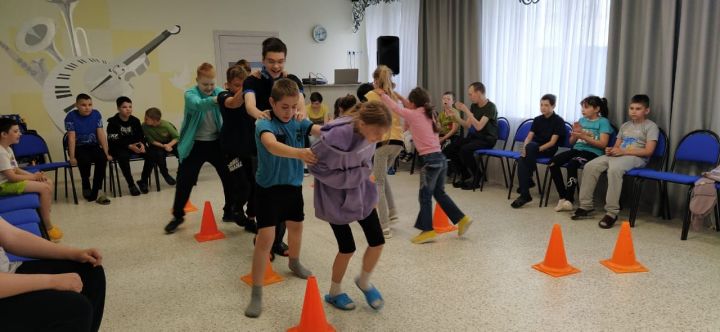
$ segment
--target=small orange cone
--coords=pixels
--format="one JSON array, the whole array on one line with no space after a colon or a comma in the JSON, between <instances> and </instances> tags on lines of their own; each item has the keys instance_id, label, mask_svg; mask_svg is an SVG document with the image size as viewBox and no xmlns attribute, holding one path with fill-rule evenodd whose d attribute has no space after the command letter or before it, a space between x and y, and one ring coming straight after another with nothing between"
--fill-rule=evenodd
<instances>
[{"instance_id":1,"label":"small orange cone","mask_svg":"<svg viewBox=\"0 0 720 332\"><path fill-rule=\"evenodd\" d=\"M198 208L192 204L190 200L188 199L184 208L184 212L186 213L198 211Z\"/></svg>"},{"instance_id":2,"label":"small orange cone","mask_svg":"<svg viewBox=\"0 0 720 332\"><path fill-rule=\"evenodd\" d=\"M195 234L195 238L198 242L202 242L221 239L225 238L225 235L217 229L214 214L210 202L206 200L204 207L200 232Z\"/></svg>"},{"instance_id":3,"label":"small orange cone","mask_svg":"<svg viewBox=\"0 0 720 332\"><path fill-rule=\"evenodd\" d=\"M336 331L334 327L327 322L324 311L315 275L308 278L300 322L297 326L288 329L288 332L295 332L314 331L312 332Z\"/></svg>"},{"instance_id":4,"label":"small orange cone","mask_svg":"<svg viewBox=\"0 0 720 332\"><path fill-rule=\"evenodd\" d=\"M615 272L619 273L648 272L649 270L643 266L643 265L636 261L630 226L628 221L624 221L621 226L621 227L613 254L611 259L600 261L600 263Z\"/></svg>"},{"instance_id":5,"label":"small orange cone","mask_svg":"<svg viewBox=\"0 0 720 332\"><path fill-rule=\"evenodd\" d=\"M266 268L263 279L263 286L265 286L283 281L284 281L284 278L278 274L273 270L272 263L269 259L266 263ZM248 274L241 277L242 281L253 287L252 272Z\"/></svg>"},{"instance_id":6,"label":"small orange cone","mask_svg":"<svg viewBox=\"0 0 720 332\"><path fill-rule=\"evenodd\" d=\"M568 264L566 255L564 245L561 229L559 224L554 224L553 227L548 247L544 261L538 264L531 266L535 269L555 277L559 277L580 272L580 270Z\"/></svg>"},{"instance_id":7,"label":"small orange cone","mask_svg":"<svg viewBox=\"0 0 720 332\"><path fill-rule=\"evenodd\" d=\"M444 233L451 232L457 230L457 228L455 225L451 224L447 216L438 203L436 203L435 212L434 211L433 221L432 225L435 232L439 234Z\"/></svg>"}]
</instances>

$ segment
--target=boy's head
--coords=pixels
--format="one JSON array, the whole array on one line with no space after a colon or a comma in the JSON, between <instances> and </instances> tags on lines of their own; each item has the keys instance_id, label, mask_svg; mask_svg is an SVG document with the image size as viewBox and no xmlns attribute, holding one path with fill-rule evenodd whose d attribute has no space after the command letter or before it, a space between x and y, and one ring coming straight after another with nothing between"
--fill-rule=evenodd
<instances>
[{"instance_id":1,"label":"boy's head","mask_svg":"<svg viewBox=\"0 0 720 332\"><path fill-rule=\"evenodd\" d=\"M485 95L486 91L484 84L480 82L474 82L472 83L471 83L468 89L468 95L472 103L476 103L476 104L481 102L485 99Z\"/></svg>"},{"instance_id":2,"label":"boy's head","mask_svg":"<svg viewBox=\"0 0 720 332\"><path fill-rule=\"evenodd\" d=\"M132 113L132 102L130 98L125 96L122 96L118 98L117 97L116 102L117 110L121 117L126 118L128 118Z\"/></svg>"},{"instance_id":3,"label":"boy's head","mask_svg":"<svg viewBox=\"0 0 720 332\"><path fill-rule=\"evenodd\" d=\"M226 89L233 94L242 89L244 80L248 77L248 73L241 65L236 65L227 69L226 76L227 80L225 84Z\"/></svg>"},{"instance_id":4,"label":"boy's head","mask_svg":"<svg viewBox=\"0 0 720 332\"><path fill-rule=\"evenodd\" d=\"M546 117L550 117L554 112L555 107L556 103L556 96L552 94L546 94L541 97L540 106L540 108L542 115Z\"/></svg>"},{"instance_id":5,"label":"boy's head","mask_svg":"<svg viewBox=\"0 0 720 332\"><path fill-rule=\"evenodd\" d=\"M442 98L443 106L446 108L450 108L453 106L455 97L454 93L450 91L446 91L442 96Z\"/></svg>"},{"instance_id":6,"label":"boy's head","mask_svg":"<svg viewBox=\"0 0 720 332\"><path fill-rule=\"evenodd\" d=\"M212 94L215 88L215 76L216 74L213 65L206 63L202 63L197 69L197 73L196 80L199 90L204 94L208 96Z\"/></svg>"},{"instance_id":7,"label":"boy's head","mask_svg":"<svg viewBox=\"0 0 720 332\"><path fill-rule=\"evenodd\" d=\"M346 96L338 98L335 103L335 117L339 117L344 115L348 111L354 107L357 103L356 97L348 93Z\"/></svg>"},{"instance_id":8,"label":"boy's head","mask_svg":"<svg viewBox=\"0 0 720 332\"><path fill-rule=\"evenodd\" d=\"M322 95L318 92L314 92L310 95L310 99L312 107L316 108L320 108L323 99Z\"/></svg>"},{"instance_id":9,"label":"boy's head","mask_svg":"<svg viewBox=\"0 0 720 332\"><path fill-rule=\"evenodd\" d=\"M145 124L154 127L158 126L160 124L161 116L161 112L158 108L152 107L148 109L147 109L145 113L145 118L144 120Z\"/></svg>"},{"instance_id":10,"label":"boy's head","mask_svg":"<svg viewBox=\"0 0 720 332\"><path fill-rule=\"evenodd\" d=\"M75 106L78 112L81 116L86 116L90 115L93 109L93 104L92 99L89 95L82 93L76 97L76 102Z\"/></svg>"},{"instance_id":11,"label":"boy's head","mask_svg":"<svg viewBox=\"0 0 720 332\"><path fill-rule=\"evenodd\" d=\"M0 142L4 145L18 144L21 135L18 123L16 120L9 118L0 118Z\"/></svg>"},{"instance_id":12,"label":"boy's head","mask_svg":"<svg viewBox=\"0 0 720 332\"><path fill-rule=\"evenodd\" d=\"M629 115L632 121L640 121L645 119L650 112L650 98L646 95L641 94L635 95L631 98L629 109Z\"/></svg>"},{"instance_id":13,"label":"boy's head","mask_svg":"<svg viewBox=\"0 0 720 332\"><path fill-rule=\"evenodd\" d=\"M364 102L368 100L366 98L365 96L368 92L372 91L374 87L372 83L362 83L358 88L356 93L357 97L360 101L360 102Z\"/></svg>"},{"instance_id":14,"label":"boy's head","mask_svg":"<svg viewBox=\"0 0 720 332\"><path fill-rule=\"evenodd\" d=\"M287 52L287 47L279 38L271 37L264 40L262 44L262 61L265 68L274 79L278 77L283 73Z\"/></svg>"},{"instance_id":15,"label":"boy's head","mask_svg":"<svg viewBox=\"0 0 720 332\"><path fill-rule=\"evenodd\" d=\"M238 66L242 67L247 73L251 73L252 70L249 62L245 59L239 59L241 60L237 61L235 65Z\"/></svg>"},{"instance_id":16,"label":"boy's head","mask_svg":"<svg viewBox=\"0 0 720 332\"><path fill-rule=\"evenodd\" d=\"M274 115L283 122L287 122L290 121L297 111L299 99L299 89L296 83L289 79L284 78L276 81L273 85L270 98L270 103L272 107Z\"/></svg>"}]
</instances>

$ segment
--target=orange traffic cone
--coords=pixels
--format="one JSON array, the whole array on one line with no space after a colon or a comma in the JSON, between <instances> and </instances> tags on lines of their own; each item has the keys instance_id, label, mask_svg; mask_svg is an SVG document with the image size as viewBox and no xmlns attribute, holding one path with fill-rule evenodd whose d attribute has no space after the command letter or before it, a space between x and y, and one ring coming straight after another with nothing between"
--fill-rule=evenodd
<instances>
[{"instance_id":1,"label":"orange traffic cone","mask_svg":"<svg viewBox=\"0 0 720 332\"><path fill-rule=\"evenodd\" d=\"M296 326L288 329L288 332L296 332L311 331L315 332L328 331L336 331L334 327L327 322L324 311L317 282L315 276L310 276L308 279L300 323Z\"/></svg>"},{"instance_id":2,"label":"orange traffic cone","mask_svg":"<svg viewBox=\"0 0 720 332\"><path fill-rule=\"evenodd\" d=\"M457 230L457 228L455 225L451 224L447 216L438 203L436 203L435 212L434 211L433 221L432 225L435 232L439 234L444 233L451 232Z\"/></svg>"},{"instance_id":3,"label":"orange traffic cone","mask_svg":"<svg viewBox=\"0 0 720 332\"><path fill-rule=\"evenodd\" d=\"M184 208L184 212L186 213L198 211L198 208L192 204L190 200L188 199Z\"/></svg>"},{"instance_id":4,"label":"orange traffic cone","mask_svg":"<svg viewBox=\"0 0 720 332\"><path fill-rule=\"evenodd\" d=\"M543 262L532 266L535 269L555 277L559 277L580 272L578 269L568 264L560 225L554 224L545 258Z\"/></svg>"},{"instance_id":5,"label":"orange traffic cone","mask_svg":"<svg viewBox=\"0 0 720 332\"><path fill-rule=\"evenodd\" d=\"M266 269L263 278L263 286L266 286L275 283L279 282L284 281L284 278L278 274L273 270L272 263L269 259L266 263ZM240 277L242 281L251 286L253 286L252 273Z\"/></svg>"},{"instance_id":6,"label":"orange traffic cone","mask_svg":"<svg viewBox=\"0 0 720 332\"><path fill-rule=\"evenodd\" d=\"M195 238L198 242L202 242L221 239L225 238L225 235L217 229L214 214L210 202L206 200L204 207L203 215L202 219L201 228L199 233L195 234Z\"/></svg>"},{"instance_id":7,"label":"orange traffic cone","mask_svg":"<svg viewBox=\"0 0 720 332\"><path fill-rule=\"evenodd\" d=\"M613 254L611 259L600 261L600 263L615 272L619 273L648 272L649 270L643 266L643 265L636 261L630 226L628 221L624 221L621 226L621 227Z\"/></svg>"}]
</instances>

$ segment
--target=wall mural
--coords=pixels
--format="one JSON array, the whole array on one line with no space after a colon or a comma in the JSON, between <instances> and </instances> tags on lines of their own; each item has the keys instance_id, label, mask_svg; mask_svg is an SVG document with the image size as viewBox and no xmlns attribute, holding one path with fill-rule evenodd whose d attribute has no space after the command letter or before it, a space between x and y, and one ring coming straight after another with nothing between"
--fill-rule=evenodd
<instances>
[{"instance_id":1,"label":"wall mural","mask_svg":"<svg viewBox=\"0 0 720 332\"><path fill-rule=\"evenodd\" d=\"M117 59L109 60L92 56L88 39L84 29L75 26L73 22L73 10L79 4L79 0L46 0L50 3L57 5L61 11L69 38L71 54L60 54L55 46L56 26L53 19L42 17L34 18L24 23L16 36L15 46L19 52L29 53L44 51L57 63L49 72L43 58L27 63L12 47L0 40L0 47L29 75L42 87L44 105L54 124L60 131L64 131L64 120L66 113L74 109L75 97L80 93L88 93L94 98L109 102L123 95L131 95L133 88L131 81L144 73L150 65L148 55L171 36L179 33L182 28L178 25L169 27L139 49L130 49ZM181 82L173 82L175 86Z\"/></svg>"}]
</instances>

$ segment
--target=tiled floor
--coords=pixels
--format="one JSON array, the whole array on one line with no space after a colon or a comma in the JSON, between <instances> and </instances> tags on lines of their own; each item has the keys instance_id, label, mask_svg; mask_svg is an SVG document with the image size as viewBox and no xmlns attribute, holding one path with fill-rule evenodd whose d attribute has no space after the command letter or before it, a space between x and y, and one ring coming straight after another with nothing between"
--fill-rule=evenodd
<instances>
[{"instance_id":1,"label":"tiled floor","mask_svg":"<svg viewBox=\"0 0 720 332\"><path fill-rule=\"evenodd\" d=\"M339 331L509 331L569 330L573 331L642 330L720 331L720 234L709 231L691 233L688 241L679 241L680 220L664 221L642 215L633 231L637 258L651 270L647 273L616 275L597 262L611 256L620 226L607 231L597 228L597 220L571 221L566 213L556 213L550 208L537 208L536 201L521 210L511 209L503 186L491 185L482 193L447 189L458 205L476 221L462 240L451 234L442 235L434 244L414 245L408 241L416 232L412 227L417 210L417 178L402 170L390 178L402 218L387 244L372 280L385 297L386 305L379 313L369 308L351 280L360 270L360 255L352 261L343 287L358 304L358 309L345 313L325 305L326 317ZM247 319L243 314L251 289L238 279L250 270L253 237L233 224L218 222L227 239L197 244L192 235L199 230L202 210L188 215L187 221L175 235L164 235L162 229L168 220L174 190L163 184L163 190L142 196L115 198L109 207L83 201L78 207L61 200L54 205L55 222L66 232L63 243L78 246L95 246L102 250L109 283L103 331L283 331L299 322L306 282L290 275L285 257L275 261L274 268L288 280L265 288L264 311L259 319ZM317 275L321 292L328 291L331 264L337 249L330 227L314 217L310 179L305 180L306 219L301 261ZM552 224L561 224L569 261L583 272L563 278L552 278L530 267L543 260ZM206 199L212 203L217 220L222 216L222 189L212 168L205 167L191 199L200 208ZM354 227L360 253L366 244L358 226Z\"/></svg>"}]
</instances>

